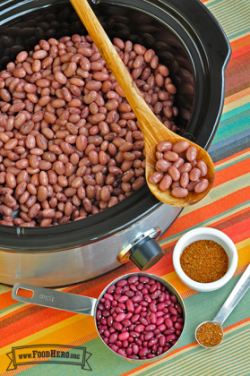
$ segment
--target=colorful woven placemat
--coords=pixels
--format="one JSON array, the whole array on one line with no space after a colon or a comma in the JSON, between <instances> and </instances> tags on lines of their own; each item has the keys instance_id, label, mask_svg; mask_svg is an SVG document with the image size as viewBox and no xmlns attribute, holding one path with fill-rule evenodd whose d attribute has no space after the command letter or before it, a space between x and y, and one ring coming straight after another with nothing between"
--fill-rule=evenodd
<instances>
[{"instance_id":1,"label":"colorful woven placemat","mask_svg":"<svg viewBox=\"0 0 250 376\"><path fill-rule=\"evenodd\" d=\"M202 349L195 341L194 332L197 325L204 320L212 320L250 261L250 4L248 0L209 0L203 2L219 21L228 37L232 48L232 56L226 71L226 87L224 108L219 127L209 151L215 163L216 171L215 184L210 194L201 202L192 207L184 209L178 218L161 239L160 243L167 255L155 266L148 271L158 275L173 283L184 298L188 316L186 328L182 338L176 349L163 359L150 365L138 366L119 359L104 347L96 332L93 318L86 316L16 302L11 299L11 288L0 284L0 374L4 376L12 376L19 373L25 376L52 375L71 375L126 376L130 375L151 376L239 376L250 375L250 290L244 297L223 325L225 333L223 342L218 348L211 350ZM185 231L199 226L206 226L218 229L227 234L235 243L239 254L239 263L235 275L227 285L218 291L207 293L198 293L189 289L178 279L172 264L172 254L175 243ZM105 286L119 276L136 270L131 262L114 271L93 280L60 289L63 291L97 298ZM65 358L62 364L49 364L49 361L31 366L27 357L27 348L46 351L46 345L61 351L72 348L76 357L69 360ZM78 367L81 360L83 367Z\"/></svg>"}]
</instances>

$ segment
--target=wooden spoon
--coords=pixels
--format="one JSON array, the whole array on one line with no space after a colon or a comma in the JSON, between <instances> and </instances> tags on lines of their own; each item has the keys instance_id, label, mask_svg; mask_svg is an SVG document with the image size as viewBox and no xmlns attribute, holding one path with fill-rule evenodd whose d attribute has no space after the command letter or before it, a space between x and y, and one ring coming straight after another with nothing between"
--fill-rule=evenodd
<instances>
[{"instance_id":1,"label":"wooden spoon","mask_svg":"<svg viewBox=\"0 0 250 376\"><path fill-rule=\"evenodd\" d=\"M196 144L188 140L191 145L195 146L198 152L196 160L202 160L208 165L208 173L206 177L209 182L207 189L201 193L189 192L188 196L184 198L176 198L172 196L169 189L165 192L160 191L157 185L149 182L148 179L151 173L155 171L154 167L156 162L155 152L157 144L162 141L170 141L173 145L177 142L185 139L167 129L151 111L142 97L135 83L104 30L100 24L94 13L86 0L71 0L72 4L105 61L123 92L133 111L139 123L144 139L146 154L146 178L148 186L152 193L161 201L166 204L179 207L184 207L195 203L201 200L211 189L214 179L214 167L212 159L204 149Z\"/></svg>"}]
</instances>

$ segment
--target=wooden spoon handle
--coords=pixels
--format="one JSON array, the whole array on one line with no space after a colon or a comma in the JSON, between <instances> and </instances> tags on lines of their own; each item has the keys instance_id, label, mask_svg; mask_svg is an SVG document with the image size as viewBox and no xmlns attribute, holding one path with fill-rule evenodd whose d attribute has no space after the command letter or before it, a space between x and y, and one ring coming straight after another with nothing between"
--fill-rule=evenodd
<instances>
[{"instance_id":1,"label":"wooden spoon handle","mask_svg":"<svg viewBox=\"0 0 250 376\"><path fill-rule=\"evenodd\" d=\"M120 58L118 54L94 13L89 5L87 0L70 0L81 20L88 31L103 58L116 79L131 107L136 117L145 136L152 137L150 130L152 123L160 127L164 127L166 129L151 111L142 97L138 89L126 67Z\"/></svg>"}]
</instances>

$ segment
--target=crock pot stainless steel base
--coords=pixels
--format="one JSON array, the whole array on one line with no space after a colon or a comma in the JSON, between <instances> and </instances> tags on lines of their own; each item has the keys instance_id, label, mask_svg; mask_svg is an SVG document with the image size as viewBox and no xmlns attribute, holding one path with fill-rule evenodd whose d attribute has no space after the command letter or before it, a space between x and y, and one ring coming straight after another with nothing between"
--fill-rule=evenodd
<instances>
[{"instance_id":1,"label":"crock pot stainless steel base","mask_svg":"<svg viewBox=\"0 0 250 376\"><path fill-rule=\"evenodd\" d=\"M224 102L224 81L225 69L230 57L230 45L221 27L203 4L197 0L184 1L180 0L116 0L114 5L114 0L98 0L93 4L93 8L111 39L115 37L141 44L154 49L159 57L161 64L165 64L169 67L173 81L177 85L176 104L179 109L178 122L181 134L204 148L208 149L218 126ZM138 261L137 254L143 255L133 246L141 244L140 237L157 226L163 234L180 213L181 209L163 205L154 197L146 185L116 205L93 216L63 225L39 228L0 226L0 283L12 285L18 282L47 287L68 285L96 277L120 266L118 255L127 246L130 250L130 258ZM31 51L40 39L59 38L66 35L87 34L83 26L68 0L39 0L33 1L10 0L0 3L0 70L5 69L7 63L14 60L18 52L25 50ZM148 255L153 242L151 238L147 244Z\"/></svg>"},{"instance_id":2,"label":"crock pot stainless steel base","mask_svg":"<svg viewBox=\"0 0 250 376\"><path fill-rule=\"evenodd\" d=\"M60 251L32 252L13 252L0 250L0 283L12 285L18 282L46 287L62 286L80 282L99 276L116 268L122 265L118 259L119 252L136 239L152 228L157 226L163 234L181 212L180 208L171 207L163 204L158 208L130 227L113 235L99 241L77 248Z\"/></svg>"}]
</instances>

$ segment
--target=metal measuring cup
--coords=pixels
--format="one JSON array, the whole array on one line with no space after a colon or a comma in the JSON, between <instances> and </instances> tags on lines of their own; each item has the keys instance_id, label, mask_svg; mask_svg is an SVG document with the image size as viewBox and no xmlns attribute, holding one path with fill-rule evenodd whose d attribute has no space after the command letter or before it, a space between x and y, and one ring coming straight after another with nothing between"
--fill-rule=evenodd
<instances>
[{"instance_id":1,"label":"metal measuring cup","mask_svg":"<svg viewBox=\"0 0 250 376\"><path fill-rule=\"evenodd\" d=\"M226 300L216 316L212 321L207 321L203 322L199 325L198 326L195 331L195 337L197 341L202 347L207 348L214 348L218 346L222 342L223 336L223 332L221 328L222 333L222 337L221 342L214 346L205 346L204 344L200 343L198 339L197 338L197 332L200 327L204 324L207 323L211 323L219 325L221 327L227 318L248 290L250 286L250 263L237 283L232 291Z\"/></svg>"},{"instance_id":2,"label":"metal measuring cup","mask_svg":"<svg viewBox=\"0 0 250 376\"><path fill-rule=\"evenodd\" d=\"M158 276L148 273L142 273L130 273L119 277L111 282L101 293L97 299L89 297L81 296L74 294L62 292L50 289L20 283L16 283L13 287L12 294L12 299L19 301L51 308L60 309L60 310L83 314L94 317L97 331L99 336L103 343L110 351L121 359L122 358L132 363L141 365L159 360L167 355L171 350L175 348L181 337L185 328L186 316L186 312L183 300L178 292L169 282ZM110 286L115 284L119 281L133 276L142 277L147 277L156 281L158 281L167 288L168 292L175 295L182 309L183 318L184 320L182 333L173 346L167 351L151 359L133 359L127 358L115 352L104 342L99 333L97 326L96 314L100 300L108 290ZM28 290L34 293L31 298L18 295L18 289Z\"/></svg>"}]
</instances>

